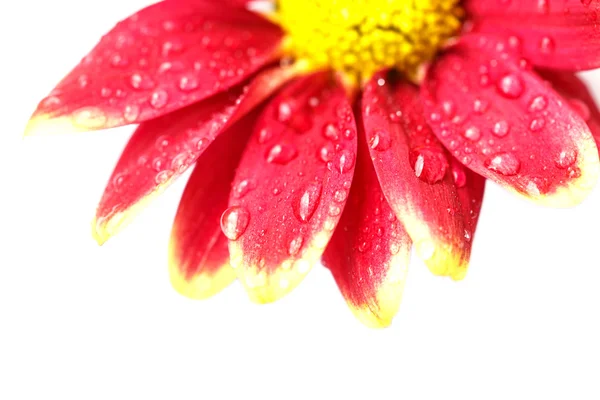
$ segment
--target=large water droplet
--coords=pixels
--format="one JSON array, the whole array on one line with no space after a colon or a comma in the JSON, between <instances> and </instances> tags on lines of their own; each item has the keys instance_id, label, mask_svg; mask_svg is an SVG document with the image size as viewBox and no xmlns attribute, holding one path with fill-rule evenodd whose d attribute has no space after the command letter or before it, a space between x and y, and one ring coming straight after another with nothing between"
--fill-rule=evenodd
<instances>
[{"instance_id":1,"label":"large water droplet","mask_svg":"<svg viewBox=\"0 0 600 400\"><path fill-rule=\"evenodd\" d=\"M296 256L299 252L302 246L303 242L303 237L299 236L290 241L288 249L288 254L291 256Z\"/></svg>"},{"instance_id":2,"label":"large water droplet","mask_svg":"<svg viewBox=\"0 0 600 400\"><path fill-rule=\"evenodd\" d=\"M415 176L424 181L433 184L442 180L447 172L448 166L448 162L443 152L432 148L422 148L411 151L409 158L411 164L415 172Z\"/></svg>"},{"instance_id":3,"label":"large water droplet","mask_svg":"<svg viewBox=\"0 0 600 400\"><path fill-rule=\"evenodd\" d=\"M373 149L379 151L383 151L388 150L391 146L391 139L389 134L385 131L381 130L376 130L369 140L369 146Z\"/></svg>"},{"instance_id":4,"label":"large water droplet","mask_svg":"<svg viewBox=\"0 0 600 400\"><path fill-rule=\"evenodd\" d=\"M128 122L131 123L135 122L138 118L140 113L140 109L139 106L135 105L129 105L124 108L123 115L124 119Z\"/></svg>"},{"instance_id":5,"label":"large water droplet","mask_svg":"<svg viewBox=\"0 0 600 400\"><path fill-rule=\"evenodd\" d=\"M161 89L158 89L152 93L150 100L150 103L154 108L159 109L165 106L168 102L168 94L165 90Z\"/></svg>"},{"instance_id":6,"label":"large water droplet","mask_svg":"<svg viewBox=\"0 0 600 400\"><path fill-rule=\"evenodd\" d=\"M283 165L287 164L298 156L298 152L295 146L287 144L277 144L272 147L266 154L266 161L270 163L278 164Z\"/></svg>"},{"instance_id":7,"label":"large water droplet","mask_svg":"<svg viewBox=\"0 0 600 400\"><path fill-rule=\"evenodd\" d=\"M146 90L153 89L155 86L155 82L149 77L148 76L137 73L136 73L132 75L130 79L130 83L132 87L133 88L137 90Z\"/></svg>"},{"instance_id":8,"label":"large water droplet","mask_svg":"<svg viewBox=\"0 0 600 400\"><path fill-rule=\"evenodd\" d=\"M574 150L563 150L559 155L557 158L556 162L556 166L561 169L566 169L572 166L577 160L578 154L577 150L573 149Z\"/></svg>"},{"instance_id":9,"label":"large water droplet","mask_svg":"<svg viewBox=\"0 0 600 400\"><path fill-rule=\"evenodd\" d=\"M301 193L293 204L293 210L296 217L302 222L308 222L314 213L319 203L321 195L322 189L322 185L318 183L315 183L310 185Z\"/></svg>"},{"instance_id":10,"label":"large water droplet","mask_svg":"<svg viewBox=\"0 0 600 400\"><path fill-rule=\"evenodd\" d=\"M499 80L497 84L497 88L500 93L507 98L514 99L519 98L523 94L524 90L524 85L520 77L513 73L511 73L506 75Z\"/></svg>"},{"instance_id":11,"label":"large water droplet","mask_svg":"<svg viewBox=\"0 0 600 400\"><path fill-rule=\"evenodd\" d=\"M507 135L510 131L510 127L507 121L503 120L502 120L495 123L492 129L493 134L499 137L503 137Z\"/></svg>"},{"instance_id":12,"label":"large water droplet","mask_svg":"<svg viewBox=\"0 0 600 400\"><path fill-rule=\"evenodd\" d=\"M248 179L244 179L236 185L233 189L233 194L235 198L241 198L248 194L248 193L254 189L254 183L252 180Z\"/></svg>"},{"instance_id":13,"label":"large water droplet","mask_svg":"<svg viewBox=\"0 0 600 400\"><path fill-rule=\"evenodd\" d=\"M227 238L234 241L243 235L247 228L250 220L250 214L244 207L234 206L225 210L221 217L221 229Z\"/></svg>"},{"instance_id":14,"label":"large water droplet","mask_svg":"<svg viewBox=\"0 0 600 400\"><path fill-rule=\"evenodd\" d=\"M354 152L349 150L345 149L340 151L338 155L337 154L336 169L341 173L346 173L351 171L354 166L356 157Z\"/></svg>"},{"instance_id":15,"label":"large water droplet","mask_svg":"<svg viewBox=\"0 0 600 400\"><path fill-rule=\"evenodd\" d=\"M493 171L506 176L511 176L515 175L519 172L520 166L520 162L516 156L512 153L505 152L499 153L487 160L485 164L487 168Z\"/></svg>"},{"instance_id":16,"label":"large water droplet","mask_svg":"<svg viewBox=\"0 0 600 400\"><path fill-rule=\"evenodd\" d=\"M323 129L323 136L328 139L334 141L340 140L339 139L340 132L339 130L334 124L328 123L330 124L325 125Z\"/></svg>"},{"instance_id":17,"label":"large water droplet","mask_svg":"<svg viewBox=\"0 0 600 400\"><path fill-rule=\"evenodd\" d=\"M537 112L542 111L547 108L548 102L548 101L546 97L542 95L540 95L532 99L529 105L529 111L532 112Z\"/></svg>"}]
</instances>

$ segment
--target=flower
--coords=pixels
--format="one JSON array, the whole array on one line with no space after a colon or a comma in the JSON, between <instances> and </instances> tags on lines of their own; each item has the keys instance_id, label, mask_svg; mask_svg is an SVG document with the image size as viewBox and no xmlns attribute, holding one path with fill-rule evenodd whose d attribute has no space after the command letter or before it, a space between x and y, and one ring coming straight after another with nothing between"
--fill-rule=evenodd
<instances>
[{"instance_id":1,"label":"flower","mask_svg":"<svg viewBox=\"0 0 600 400\"><path fill-rule=\"evenodd\" d=\"M96 130L139 123L117 164L99 204L92 230L100 244L126 225L139 210L189 168L194 166L175 218L171 237L169 269L172 283L179 292L193 298L211 297L238 277L254 302L273 302L291 291L320 259L329 268L352 311L369 326L388 326L399 307L412 245L433 273L459 280L466 275L486 178L540 204L562 207L577 204L592 190L600 171L596 138L600 137L600 113L587 89L573 72L600 67L600 3L593 0L500 1L468 0L422 0L410 2L387 0L281 0L261 5L243 0L163 0L118 23L38 106L26 129L26 134Z\"/></svg>"}]
</instances>

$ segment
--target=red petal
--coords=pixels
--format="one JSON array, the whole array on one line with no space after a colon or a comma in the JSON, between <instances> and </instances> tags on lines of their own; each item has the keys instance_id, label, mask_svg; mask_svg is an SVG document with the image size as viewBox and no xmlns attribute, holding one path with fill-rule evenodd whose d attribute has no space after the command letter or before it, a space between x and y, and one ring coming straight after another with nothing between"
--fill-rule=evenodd
<instances>
[{"instance_id":1,"label":"red petal","mask_svg":"<svg viewBox=\"0 0 600 400\"><path fill-rule=\"evenodd\" d=\"M422 90L426 103L426 114L435 133L460 161L476 172L530 198L551 206L569 206L580 202L593 188L599 173L598 153L593 138L584 122L553 89L549 87L534 73L503 52L506 45L486 37L466 36L436 62L428 72Z\"/></svg>"},{"instance_id":2,"label":"red petal","mask_svg":"<svg viewBox=\"0 0 600 400\"><path fill-rule=\"evenodd\" d=\"M99 44L61 81L51 94L39 104L26 130L26 134L42 132L68 132L101 129L145 121L164 115L223 91L241 82L275 57L282 37L281 30L256 14L239 7L229 7L207 0L188 1L162 1L145 9L121 22L101 40Z\"/></svg>"},{"instance_id":3,"label":"red petal","mask_svg":"<svg viewBox=\"0 0 600 400\"><path fill-rule=\"evenodd\" d=\"M247 181L249 190L241 194L234 190L229 201L230 207L223 216L222 226L230 241L231 262L249 293L252 300L258 302L271 302L290 292L303 278L323 252L339 219L347 197L354 169L356 150L356 127L352 111L344 90L338 82L334 82L328 73L318 73L298 80L288 86L266 108L259 120L236 174L235 187Z\"/></svg>"},{"instance_id":4,"label":"red petal","mask_svg":"<svg viewBox=\"0 0 600 400\"><path fill-rule=\"evenodd\" d=\"M172 284L178 292L188 297L202 299L214 295L230 284L236 277L235 272L229 263L228 240L221 231L220 222L221 215L227 207L228 199L236 168L256 120L256 116L248 116L237 123L217 138L198 160L184 192L176 215L171 234L170 246L169 269Z\"/></svg>"},{"instance_id":5,"label":"red petal","mask_svg":"<svg viewBox=\"0 0 600 400\"><path fill-rule=\"evenodd\" d=\"M600 112L596 103L588 89L585 83L574 74L569 72L547 71L540 71L540 75L552 83L553 87L569 104L574 111L578 113L587 124L595 138L597 143L600 145Z\"/></svg>"},{"instance_id":6,"label":"red petal","mask_svg":"<svg viewBox=\"0 0 600 400\"><path fill-rule=\"evenodd\" d=\"M522 51L524 56L536 65L557 69L580 70L600 67L600 30L597 26L600 22L600 3L596 0L518 0L512 1L466 0L464 6L472 19L474 31L499 34L506 38L510 37L510 43L517 49Z\"/></svg>"},{"instance_id":7,"label":"red petal","mask_svg":"<svg viewBox=\"0 0 600 400\"><path fill-rule=\"evenodd\" d=\"M470 170L464 166L453 157L450 157L450 165L461 206L462 214L465 221L465 240L472 241L475 233L478 221L483 200L486 179L478 174Z\"/></svg>"},{"instance_id":8,"label":"red petal","mask_svg":"<svg viewBox=\"0 0 600 400\"><path fill-rule=\"evenodd\" d=\"M350 194L339 224L323 256L323 262L331 271L350 309L362 322L371 327L384 327L390 324L400 305L410 256L411 240L385 199L373 167L365 139L360 139L359 150L356 170Z\"/></svg>"},{"instance_id":9,"label":"red petal","mask_svg":"<svg viewBox=\"0 0 600 400\"><path fill-rule=\"evenodd\" d=\"M470 242L465 235L465 223L463 219L460 200L448 167L447 155L426 124L417 88L408 83L379 73L366 85L362 104L364 125L370 146L371 157L382 189L390 205L408 232L416 247L420 257L424 259L431 271L438 275L448 275L458 280L465 276L470 254Z\"/></svg>"},{"instance_id":10,"label":"red petal","mask_svg":"<svg viewBox=\"0 0 600 400\"><path fill-rule=\"evenodd\" d=\"M263 72L248 85L240 85L216 96L186 108L140 125L131 138L122 155L111 177L98 207L93 227L96 240L101 244L123 227L154 197L185 171L203 152L212 141L229 126L266 98L294 73L292 68L284 69L277 68Z\"/></svg>"}]
</instances>

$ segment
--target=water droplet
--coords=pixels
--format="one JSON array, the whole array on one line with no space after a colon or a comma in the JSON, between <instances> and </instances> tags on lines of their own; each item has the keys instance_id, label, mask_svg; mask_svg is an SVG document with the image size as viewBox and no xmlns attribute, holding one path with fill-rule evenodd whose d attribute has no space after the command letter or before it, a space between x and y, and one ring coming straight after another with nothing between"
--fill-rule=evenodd
<instances>
[{"instance_id":1,"label":"water droplet","mask_svg":"<svg viewBox=\"0 0 600 400\"><path fill-rule=\"evenodd\" d=\"M483 114L487 111L489 107L489 103L487 100L477 99L474 101L473 108L474 112L478 114Z\"/></svg>"},{"instance_id":2,"label":"water droplet","mask_svg":"<svg viewBox=\"0 0 600 400\"><path fill-rule=\"evenodd\" d=\"M279 121L284 123L290 121L290 120L292 116L292 108L290 104L286 102L281 102L278 107L277 118Z\"/></svg>"},{"instance_id":3,"label":"water droplet","mask_svg":"<svg viewBox=\"0 0 600 400\"><path fill-rule=\"evenodd\" d=\"M548 103L547 98L544 96L540 95L532 99L529 105L529 111L532 112L537 112L542 111L547 107Z\"/></svg>"},{"instance_id":4,"label":"water droplet","mask_svg":"<svg viewBox=\"0 0 600 400\"><path fill-rule=\"evenodd\" d=\"M497 88L500 93L507 98L513 99L517 99L523 94L524 90L524 86L522 81L515 73L511 73L506 75L499 80L497 84Z\"/></svg>"},{"instance_id":5,"label":"water droplet","mask_svg":"<svg viewBox=\"0 0 600 400\"><path fill-rule=\"evenodd\" d=\"M554 41L551 37L547 36L543 36L545 37L542 37L539 43L539 49L541 53L546 54L550 54L554 52L556 46Z\"/></svg>"},{"instance_id":6,"label":"water droplet","mask_svg":"<svg viewBox=\"0 0 600 400\"><path fill-rule=\"evenodd\" d=\"M266 127L260 130L258 136L258 141L260 144L264 144L271 140L273 136L272 130Z\"/></svg>"},{"instance_id":7,"label":"water droplet","mask_svg":"<svg viewBox=\"0 0 600 400\"><path fill-rule=\"evenodd\" d=\"M471 126L464 131L464 136L468 139L472 141L478 141L481 137L481 133L480 129L474 126Z\"/></svg>"},{"instance_id":8,"label":"water droplet","mask_svg":"<svg viewBox=\"0 0 600 400\"><path fill-rule=\"evenodd\" d=\"M100 109L96 107L85 107L78 110L73 113L73 121L75 125L88 129L96 129L104 127L107 121L106 114Z\"/></svg>"},{"instance_id":9,"label":"water droplet","mask_svg":"<svg viewBox=\"0 0 600 400\"><path fill-rule=\"evenodd\" d=\"M389 134L385 131L381 130L376 130L369 140L369 146L373 149L379 151L383 151L388 150L391 146L391 139Z\"/></svg>"},{"instance_id":10,"label":"water droplet","mask_svg":"<svg viewBox=\"0 0 600 400\"><path fill-rule=\"evenodd\" d=\"M370 242L365 240L364 240L360 242L357 248L359 252L363 253L367 251L370 247Z\"/></svg>"},{"instance_id":11,"label":"water droplet","mask_svg":"<svg viewBox=\"0 0 600 400\"><path fill-rule=\"evenodd\" d=\"M195 76L191 75L187 75L182 77L181 76L179 83L179 88L183 91L192 91L198 88L199 84L198 80Z\"/></svg>"},{"instance_id":12,"label":"water droplet","mask_svg":"<svg viewBox=\"0 0 600 400\"><path fill-rule=\"evenodd\" d=\"M244 179L235 186L233 190L233 194L235 198L242 198L254 189L254 182L249 179Z\"/></svg>"},{"instance_id":13,"label":"water droplet","mask_svg":"<svg viewBox=\"0 0 600 400\"><path fill-rule=\"evenodd\" d=\"M335 141L339 140L339 133L340 133L337 127L333 124L329 123L330 124L325 125L323 129L323 136L328 139L331 140Z\"/></svg>"},{"instance_id":14,"label":"water droplet","mask_svg":"<svg viewBox=\"0 0 600 400\"><path fill-rule=\"evenodd\" d=\"M342 189L338 190L334 193L334 199L335 201L340 203L344 202L347 198L348 194L346 190Z\"/></svg>"},{"instance_id":15,"label":"water droplet","mask_svg":"<svg viewBox=\"0 0 600 400\"><path fill-rule=\"evenodd\" d=\"M165 170L160 172L155 176L155 180L156 184L161 185L168 181L171 177L172 176L172 172L167 170Z\"/></svg>"},{"instance_id":16,"label":"water droplet","mask_svg":"<svg viewBox=\"0 0 600 400\"><path fill-rule=\"evenodd\" d=\"M161 89L158 89L152 93L150 100L150 104L155 108L158 109L163 107L167 104L168 100L168 94L165 90Z\"/></svg>"},{"instance_id":17,"label":"water droplet","mask_svg":"<svg viewBox=\"0 0 600 400\"><path fill-rule=\"evenodd\" d=\"M543 129L545 125L545 120L542 118L536 118L532 120L529 126L529 129L533 132L537 132Z\"/></svg>"},{"instance_id":18,"label":"water droplet","mask_svg":"<svg viewBox=\"0 0 600 400\"><path fill-rule=\"evenodd\" d=\"M510 127L507 121L502 120L495 123L492 130L493 134L499 137L503 137L507 135L510 131Z\"/></svg>"},{"instance_id":19,"label":"water droplet","mask_svg":"<svg viewBox=\"0 0 600 400\"><path fill-rule=\"evenodd\" d=\"M330 143L328 143L320 148L318 156L320 160L326 163L330 162L333 159L334 151L333 145Z\"/></svg>"},{"instance_id":20,"label":"water droplet","mask_svg":"<svg viewBox=\"0 0 600 400\"><path fill-rule=\"evenodd\" d=\"M267 162L276 164L285 165L287 164L297 157L298 153L297 149L293 145L285 144L278 144L271 147L271 149L267 152L266 157Z\"/></svg>"},{"instance_id":21,"label":"water droplet","mask_svg":"<svg viewBox=\"0 0 600 400\"><path fill-rule=\"evenodd\" d=\"M563 150L559 155L557 158L556 162L556 166L561 169L566 169L572 166L577 160L578 154L577 150L573 149L574 150Z\"/></svg>"},{"instance_id":22,"label":"water droplet","mask_svg":"<svg viewBox=\"0 0 600 400\"><path fill-rule=\"evenodd\" d=\"M245 208L237 206L233 206L224 211L221 217L221 228L226 237L230 240L234 241L243 235L247 228L250 220L250 214Z\"/></svg>"},{"instance_id":23,"label":"water droplet","mask_svg":"<svg viewBox=\"0 0 600 400\"><path fill-rule=\"evenodd\" d=\"M338 206L333 204L329 206L329 210L328 212L330 216L335 216L333 217L340 215L341 211L341 208Z\"/></svg>"},{"instance_id":24,"label":"water droplet","mask_svg":"<svg viewBox=\"0 0 600 400\"><path fill-rule=\"evenodd\" d=\"M155 83L150 77L137 73L135 73L131 76L130 81L131 87L137 90L147 90L152 89L155 87Z\"/></svg>"},{"instance_id":25,"label":"water droplet","mask_svg":"<svg viewBox=\"0 0 600 400\"><path fill-rule=\"evenodd\" d=\"M448 162L442 151L432 148L421 148L411 151L409 158L411 164L415 172L415 176L425 182L432 184L439 182L444 178L448 168Z\"/></svg>"},{"instance_id":26,"label":"water droplet","mask_svg":"<svg viewBox=\"0 0 600 400\"><path fill-rule=\"evenodd\" d=\"M495 155L491 158L487 160L485 164L487 168L493 171L506 176L511 176L515 175L519 172L520 166L520 162L514 154L506 152L502 152Z\"/></svg>"},{"instance_id":27,"label":"water droplet","mask_svg":"<svg viewBox=\"0 0 600 400\"><path fill-rule=\"evenodd\" d=\"M355 163L355 157L356 159L355 153L349 150L345 149L338 154L337 158L336 169L341 173L346 173L352 171Z\"/></svg>"},{"instance_id":28,"label":"water droplet","mask_svg":"<svg viewBox=\"0 0 600 400\"><path fill-rule=\"evenodd\" d=\"M299 252L303 243L303 238L299 236L290 241L288 248L288 254L291 256L296 256Z\"/></svg>"},{"instance_id":29,"label":"water droplet","mask_svg":"<svg viewBox=\"0 0 600 400\"><path fill-rule=\"evenodd\" d=\"M321 195L322 189L322 185L317 183L308 186L301 194L293 204L293 209L294 213L298 219L302 222L308 222L314 213L319 203Z\"/></svg>"},{"instance_id":30,"label":"water droplet","mask_svg":"<svg viewBox=\"0 0 600 400\"><path fill-rule=\"evenodd\" d=\"M140 110L140 108L136 105L129 105L124 108L123 115L124 118L127 122L132 123L136 121L139 116Z\"/></svg>"}]
</instances>

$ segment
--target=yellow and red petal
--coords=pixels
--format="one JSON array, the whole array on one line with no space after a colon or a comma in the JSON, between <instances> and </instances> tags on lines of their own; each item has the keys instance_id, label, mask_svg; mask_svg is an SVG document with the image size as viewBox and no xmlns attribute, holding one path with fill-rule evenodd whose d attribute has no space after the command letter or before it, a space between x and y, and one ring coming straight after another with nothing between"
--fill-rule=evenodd
<instances>
[{"instance_id":1,"label":"yellow and red petal","mask_svg":"<svg viewBox=\"0 0 600 400\"><path fill-rule=\"evenodd\" d=\"M202 299L212 296L228 286L236 277L235 272L229 263L228 239L221 230L220 222L223 211L227 208L228 200L235 171L256 119L254 112L235 124L217 138L198 160L183 193L172 229L169 250L169 272L172 285L180 293L188 297Z\"/></svg>"},{"instance_id":2,"label":"yellow and red petal","mask_svg":"<svg viewBox=\"0 0 600 400\"><path fill-rule=\"evenodd\" d=\"M359 145L356 169L348 200L340 221L323 256L323 263L332 273L341 292L350 308L356 317L369 327L386 327L391 323L400 306L408 267L412 242L385 199L371 161L366 141L359 136Z\"/></svg>"},{"instance_id":3,"label":"yellow and red petal","mask_svg":"<svg viewBox=\"0 0 600 400\"><path fill-rule=\"evenodd\" d=\"M593 0L533 0L497 1L467 0L463 4L473 24L472 31L503 36L508 39L511 48L519 52L535 65L548 68L568 70L580 70L600 68L600 31L598 27L600 12L600 2Z\"/></svg>"},{"instance_id":4,"label":"yellow and red petal","mask_svg":"<svg viewBox=\"0 0 600 400\"><path fill-rule=\"evenodd\" d=\"M428 71L421 89L425 102L426 115L430 125L437 136L459 161L477 173L529 198L546 205L561 207L570 206L581 202L594 186L600 173L598 153L593 137L582 118L568 106L567 102L524 63L513 57L505 51L507 44L492 38L472 35L463 37L459 43L446 51Z\"/></svg>"},{"instance_id":5,"label":"yellow and red petal","mask_svg":"<svg viewBox=\"0 0 600 400\"><path fill-rule=\"evenodd\" d=\"M218 135L264 100L295 73L293 67L266 70L253 79L251 83L239 85L214 97L156 119L141 124L130 139L115 168L98 206L93 224L93 234L97 241L101 244L123 227L159 193L192 165Z\"/></svg>"},{"instance_id":6,"label":"yellow and red petal","mask_svg":"<svg viewBox=\"0 0 600 400\"><path fill-rule=\"evenodd\" d=\"M565 99L574 111L578 113L587 124L595 138L598 145L600 146L600 111L586 84L573 73L569 72L553 71L538 71L541 77L548 80L556 91Z\"/></svg>"},{"instance_id":7,"label":"yellow and red petal","mask_svg":"<svg viewBox=\"0 0 600 400\"><path fill-rule=\"evenodd\" d=\"M418 89L409 83L389 74L381 73L374 76L365 87L362 102L362 115L372 161L384 194L388 202L414 242L417 252L434 274L450 276L455 279L462 279L466 273L471 249L470 242L467 238L461 204L450 170L447 154L426 123Z\"/></svg>"},{"instance_id":8,"label":"yellow and red petal","mask_svg":"<svg viewBox=\"0 0 600 400\"><path fill-rule=\"evenodd\" d=\"M282 36L281 30L263 18L241 7L205 0L188 1L163 1L147 7L116 25L96 46L57 86L48 97L40 102L26 129L26 134L83 131L108 128L144 121L159 117L204 99L242 82L277 56Z\"/></svg>"},{"instance_id":9,"label":"yellow and red petal","mask_svg":"<svg viewBox=\"0 0 600 400\"><path fill-rule=\"evenodd\" d=\"M356 160L356 126L351 107L343 87L333 76L325 71L300 78L287 86L277 97L270 102L261 115L237 171L228 209L222 216L222 228L230 240L231 262L253 301L262 303L277 300L292 290L320 258L338 222L348 196Z\"/></svg>"}]
</instances>

